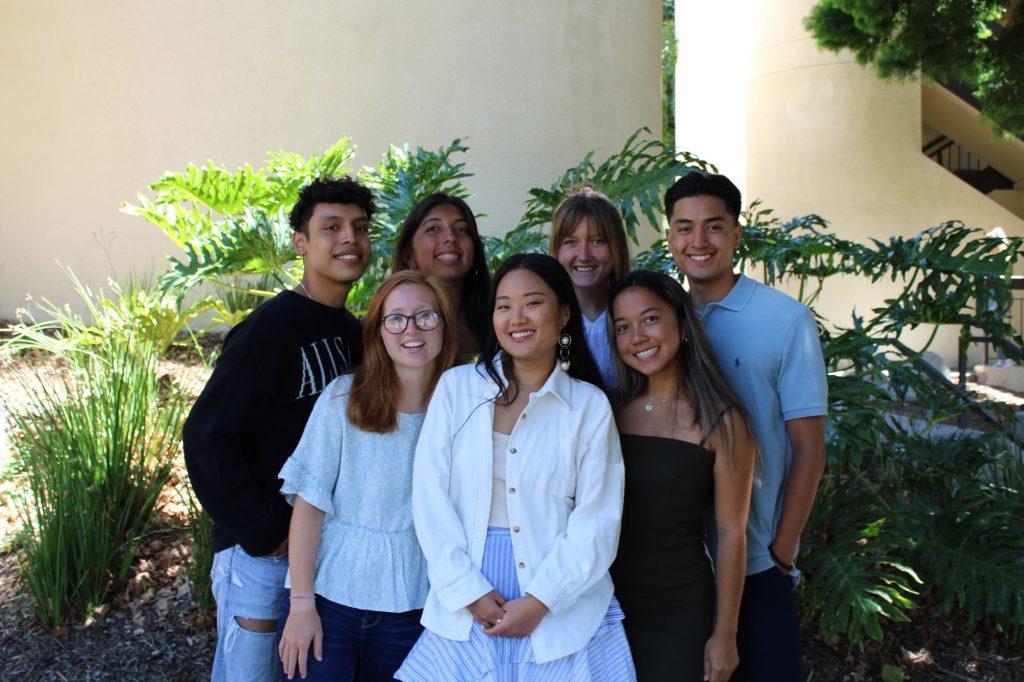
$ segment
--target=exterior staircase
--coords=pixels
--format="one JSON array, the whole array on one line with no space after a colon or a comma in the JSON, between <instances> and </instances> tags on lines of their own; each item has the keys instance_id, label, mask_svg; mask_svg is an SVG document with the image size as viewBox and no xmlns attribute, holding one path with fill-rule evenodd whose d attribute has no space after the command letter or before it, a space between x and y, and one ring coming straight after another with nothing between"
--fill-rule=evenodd
<instances>
[{"instance_id":1,"label":"exterior staircase","mask_svg":"<svg viewBox=\"0 0 1024 682\"><path fill-rule=\"evenodd\" d=\"M969 89L954 83L944 85L929 83L922 85L922 153L971 186L1018 217L1024 218L1024 141L1017 137L997 134L995 130L983 122Z\"/></svg>"}]
</instances>

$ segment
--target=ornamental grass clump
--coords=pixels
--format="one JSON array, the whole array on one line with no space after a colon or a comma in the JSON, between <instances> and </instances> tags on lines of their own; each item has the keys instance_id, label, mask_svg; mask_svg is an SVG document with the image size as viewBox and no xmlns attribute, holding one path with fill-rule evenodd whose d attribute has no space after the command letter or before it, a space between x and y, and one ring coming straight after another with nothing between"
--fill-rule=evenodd
<instances>
[{"instance_id":1,"label":"ornamental grass clump","mask_svg":"<svg viewBox=\"0 0 1024 682\"><path fill-rule=\"evenodd\" d=\"M25 526L24 576L35 601L35 614L43 625L57 630L73 613L86 614L105 601L113 587L124 580L159 505L159 495L168 478L177 448L186 404L184 395L174 383L158 376L155 352L139 352L139 345L107 341L77 355L58 376L37 374L27 407L12 418L16 429L12 444L25 478L21 509Z\"/></svg>"},{"instance_id":2,"label":"ornamental grass clump","mask_svg":"<svg viewBox=\"0 0 1024 682\"><path fill-rule=\"evenodd\" d=\"M191 599L201 613L209 613L213 610L214 604L212 590L211 571L214 553L213 540L213 523L209 516L201 506L189 484L183 484L177 493L186 507L191 547L179 550L185 569L188 580Z\"/></svg>"}]
</instances>

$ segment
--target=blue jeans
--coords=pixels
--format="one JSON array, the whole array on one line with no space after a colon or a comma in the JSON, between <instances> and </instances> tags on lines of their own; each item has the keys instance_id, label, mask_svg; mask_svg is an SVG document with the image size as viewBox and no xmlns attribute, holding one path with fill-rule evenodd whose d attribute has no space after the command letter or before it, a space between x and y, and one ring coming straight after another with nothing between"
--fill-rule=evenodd
<instances>
[{"instance_id":1,"label":"blue jeans","mask_svg":"<svg viewBox=\"0 0 1024 682\"><path fill-rule=\"evenodd\" d=\"M212 682L269 682L276 679L280 666L277 650L278 638L276 632L255 632L242 627L237 618L276 621L284 595L284 583L288 566L286 555L278 557L252 557L238 545L215 553L211 572L212 592L217 604L217 646L211 677Z\"/></svg>"},{"instance_id":2,"label":"blue jeans","mask_svg":"<svg viewBox=\"0 0 1024 682\"><path fill-rule=\"evenodd\" d=\"M333 602L317 595L316 606L323 633L322 662L314 658L311 644L308 655L306 682L326 680L346 682L390 682L424 629L419 622L423 610L393 613L357 609ZM283 631L289 612L289 603L285 600L278 625L278 638ZM282 671L280 680L288 680Z\"/></svg>"}]
</instances>

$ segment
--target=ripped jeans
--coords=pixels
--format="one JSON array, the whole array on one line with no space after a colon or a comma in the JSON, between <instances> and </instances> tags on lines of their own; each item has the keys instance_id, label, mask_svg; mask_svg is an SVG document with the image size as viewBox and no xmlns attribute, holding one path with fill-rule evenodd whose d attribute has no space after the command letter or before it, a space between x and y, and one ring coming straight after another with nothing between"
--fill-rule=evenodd
<instances>
[{"instance_id":1,"label":"ripped jeans","mask_svg":"<svg viewBox=\"0 0 1024 682\"><path fill-rule=\"evenodd\" d=\"M287 555L276 557L252 557L237 545L218 552L214 555L211 573L213 595L217 604L217 647L211 675L212 682L252 681L257 682L276 680L281 669L277 648L276 622L282 608L282 600L285 594L284 584L288 566ZM269 631L253 631L267 629L245 621L249 619L269 622Z\"/></svg>"}]
</instances>

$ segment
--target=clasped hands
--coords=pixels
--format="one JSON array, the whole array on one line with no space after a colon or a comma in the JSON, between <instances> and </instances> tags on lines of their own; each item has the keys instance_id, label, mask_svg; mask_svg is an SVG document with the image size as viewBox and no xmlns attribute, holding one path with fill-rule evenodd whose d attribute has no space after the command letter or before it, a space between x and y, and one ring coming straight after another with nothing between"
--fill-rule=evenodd
<instances>
[{"instance_id":1,"label":"clasped hands","mask_svg":"<svg viewBox=\"0 0 1024 682\"><path fill-rule=\"evenodd\" d=\"M517 599L506 601L496 590L492 590L468 606L475 620L483 626L483 633L492 636L514 638L520 638L529 636L549 610L541 601L529 594Z\"/></svg>"}]
</instances>

